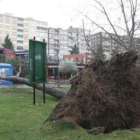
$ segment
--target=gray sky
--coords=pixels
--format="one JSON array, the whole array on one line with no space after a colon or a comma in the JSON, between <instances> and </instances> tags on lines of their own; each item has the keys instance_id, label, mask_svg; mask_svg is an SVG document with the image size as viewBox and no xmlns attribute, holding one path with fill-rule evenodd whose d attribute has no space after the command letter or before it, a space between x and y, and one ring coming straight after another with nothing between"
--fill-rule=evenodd
<instances>
[{"instance_id":1,"label":"gray sky","mask_svg":"<svg viewBox=\"0 0 140 140\"><path fill-rule=\"evenodd\" d=\"M54 27L59 27L66 28L71 25L76 26L76 27L81 26L82 23L81 20L77 14L77 12L72 8L79 9L80 7L83 8L84 6L84 2L85 4L86 0L0 0L0 13L10 13L16 16L25 17L31 17L37 20L45 21L49 23L49 26ZM78 16L78 20L77 18Z\"/></svg>"},{"instance_id":2,"label":"gray sky","mask_svg":"<svg viewBox=\"0 0 140 140\"><path fill-rule=\"evenodd\" d=\"M72 26L77 27L82 27L82 19L84 19L85 24L85 28L89 28L90 29L94 31L92 32L97 32L100 30L96 28L98 27L93 26L90 21L77 11L80 11L87 15L94 21L101 25L107 29L108 28L111 32L111 28L107 25L108 23L105 17L100 11L96 9L97 3L95 4L93 0L0 0L0 13L10 13L16 16L27 18L25 17L31 17L35 19L36 20L44 21L49 23L49 27L59 27L65 29L72 25ZM118 4L117 0L101 0L106 9L113 24L118 25L121 27L125 27L124 24L123 18L120 19L120 16L122 16L120 8ZM129 10L125 13L129 14ZM140 1L138 0L139 4L140 6Z\"/></svg>"}]
</instances>

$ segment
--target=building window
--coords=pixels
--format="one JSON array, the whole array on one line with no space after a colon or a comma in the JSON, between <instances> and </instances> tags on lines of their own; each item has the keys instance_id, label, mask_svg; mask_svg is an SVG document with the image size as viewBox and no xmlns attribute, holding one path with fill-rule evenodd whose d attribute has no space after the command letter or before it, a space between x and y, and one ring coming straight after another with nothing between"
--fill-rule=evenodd
<instances>
[{"instance_id":1,"label":"building window","mask_svg":"<svg viewBox=\"0 0 140 140\"><path fill-rule=\"evenodd\" d=\"M17 40L18 45L19 44L23 44L23 41L21 41Z\"/></svg>"},{"instance_id":2,"label":"building window","mask_svg":"<svg viewBox=\"0 0 140 140\"><path fill-rule=\"evenodd\" d=\"M18 27L23 27L23 24L18 24Z\"/></svg>"},{"instance_id":3,"label":"building window","mask_svg":"<svg viewBox=\"0 0 140 140\"><path fill-rule=\"evenodd\" d=\"M23 38L23 35L17 35L18 38Z\"/></svg>"},{"instance_id":4,"label":"building window","mask_svg":"<svg viewBox=\"0 0 140 140\"><path fill-rule=\"evenodd\" d=\"M23 18L18 18L18 21L23 21Z\"/></svg>"},{"instance_id":5,"label":"building window","mask_svg":"<svg viewBox=\"0 0 140 140\"><path fill-rule=\"evenodd\" d=\"M21 29L17 29L17 31L23 33L23 30Z\"/></svg>"},{"instance_id":6,"label":"building window","mask_svg":"<svg viewBox=\"0 0 140 140\"><path fill-rule=\"evenodd\" d=\"M49 33L54 33L54 30L53 29L49 29Z\"/></svg>"},{"instance_id":7,"label":"building window","mask_svg":"<svg viewBox=\"0 0 140 140\"><path fill-rule=\"evenodd\" d=\"M54 43L54 40L50 40L49 43Z\"/></svg>"},{"instance_id":8,"label":"building window","mask_svg":"<svg viewBox=\"0 0 140 140\"><path fill-rule=\"evenodd\" d=\"M17 46L18 51L19 50L23 50L23 46Z\"/></svg>"}]
</instances>

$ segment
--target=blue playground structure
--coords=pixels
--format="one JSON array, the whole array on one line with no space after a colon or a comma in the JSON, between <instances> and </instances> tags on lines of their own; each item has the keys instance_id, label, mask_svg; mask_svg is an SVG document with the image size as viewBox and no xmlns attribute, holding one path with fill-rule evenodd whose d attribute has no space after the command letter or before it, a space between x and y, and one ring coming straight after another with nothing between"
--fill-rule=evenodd
<instances>
[{"instance_id":1,"label":"blue playground structure","mask_svg":"<svg viewBox=\"0 0 140 140\"><path fill-rule=\"evenodd\" d=\"M13 76L13 66L10 64L4 63L0 63L0 77L4 77ZM13 84L13 82L8 81L4 80L0 80L0 87L1 85L4 86L12 86Z\"/></svg>"}]
</instances>

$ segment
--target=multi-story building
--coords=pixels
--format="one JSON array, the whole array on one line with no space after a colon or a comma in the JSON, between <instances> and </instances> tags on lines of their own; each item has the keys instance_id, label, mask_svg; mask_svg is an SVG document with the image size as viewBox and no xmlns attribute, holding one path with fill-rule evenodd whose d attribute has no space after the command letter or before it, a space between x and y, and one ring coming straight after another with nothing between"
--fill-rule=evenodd
<instances>
[{"instance_id":1,"label":"multi-story building","mask_svg":"<svg viewBox=\"0 0 140 140\"><path fill-rule=\"evenodd\" d=\"M68 41L68 36L67 32L68 34L67 30L64 30L60 28L49 28L48 31L48 52L49 56L62 58L63 55L68 54L69 54Z\"/></svg>"},{"instance_id":2,"label":"multi-story building","mask_svg":"<svg viewBox=\"0 0 140 140\"><path fill-rule=\"evenodd\" d=\"M115 47L116 45L116 41L115 43L113 39L112 41L112 37L111 39L108 34L101 32L91 35L91 47L94 51L95 52L97 53L98 52L98 48L101 47L102 47L103 50L107 60L108 59L111 57L111 53L114 45ZM94 57L94 54L91 55Z\"/></svg>"},{"instance_id":3,"label":"multi-story building","mask_svg":"<svg viewBox=\"0 0 140 140\"><path fill-rule=\"evenodd\" d=\"M59 56L61 60L63 57L63 55L69 54L70 52L69 53L70 49L68 46L68 31L66 30L61 30L63 29L59 30L60 36L59 37L60 41L60 45Z\"/></svg>"},{"instance_id":4,"label":"multi-story building","mask_svg":"<svg viewBox=\"0 0 140 140\"><path fill-rule=\"evenodd\" d=\"M90 35L90 30L85 30L84 32L83 28L74 28L71 26L67 29L68 33L68 47L73 47L75 45L79 47L79 49L80 53L84 53L88 52L88 48L87 43L85 37L91 36Z\"/></svg>"},{"instance_id":5,"label":"multi-story building","mask_svg":"<svg viewBox=\"0 0 140 140\"><path fill-rule=\"evenodd\" d=\"M60 32L59 34L60 30L59 28L49 28L48 31L48 55L52 57L58 57L59 52L60 48L60 41L59 36L60 38Z\"/></svg>"},{"instance_id":6,"label":"multi-story building","mask_svg":"<svg viewBox=\"0 0 140 140\"><path fill-rule=\"evenodd\" d=\"M13 43L14 47L14 49L22 50L25 49L29 49L28 42L29 44L29 39L32 39L35 35L36 39L37 40L41 40L41 42L44 38L47 42L48 24L47 22L37 21L31 18L26 18L16 17L11 14L0 14L0 43L3 42L6 35L9 35Z\"/></svg>"},{"instance_id":7,"label":"multi-story building","mask_svg":"<svg viewBox=\"0 0 140 140\"><path fill-rule=\"evenodd\" d=\"M86 43L84 34L83 29L79 28L77 28L69 27L68 29L64 30L60 28L49 28L48 31L48 51L50 56L59 56L60 59L63 58L63 55L66 55L71 53L69 52L71 48L69 47L74 47L74 45L77 45L79 48L80 53L84 53L88 52L87 47L87 43ZM88 30L86 30L85 34L89 36L90 31Z\"/></svg>"},{"instance_id":8,"label":"multi-story building","mask_svg":"<svg viewBox=\"0 0 140 140\"><path fill-rule=\"evenodd\" d=\"M99 48L102 47L106 59L110 59L113 55L120 52L124 52L125 50L119 43L110 37L107 33L100 32L92 35L91 36L91 48L97 53ZM134 38L133 41L133 45L138 49L140 45L140 40L138 38ZM128 40L126 36L120 36L120 37L126 45L128 42ZM117 39L116 35L115 34L111 34L112 37ZM94 57L94 54L91 55Z\"/></svg>"}]
</instances>

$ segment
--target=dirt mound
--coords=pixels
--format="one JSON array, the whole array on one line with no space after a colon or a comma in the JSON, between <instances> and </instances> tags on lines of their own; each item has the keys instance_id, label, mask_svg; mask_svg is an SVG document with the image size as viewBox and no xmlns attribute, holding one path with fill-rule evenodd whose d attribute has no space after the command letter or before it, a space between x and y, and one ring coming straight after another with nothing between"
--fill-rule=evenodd
<instances>
[{"instance_id":1,"label":"dirt mound","mask_svg":"<svg viewBox=\"0 0 140 140\"><path fill-rule=\"evenodd\" d=\"M135 65L137 58L137 52L132 51L122 54L118 54L109 61L104 62L98 61L92 62L85 66L85 68L74 77L71 82L72 86L66 97L62 99L52 112L50 116L46 121L52 121L61 119L74 122L78 125L86 129L91 129L95 127L104 127L106 132L110 132L117 129L128 129L139 125L140 117L140 68Z\"/></svg>"}]
</instances>

